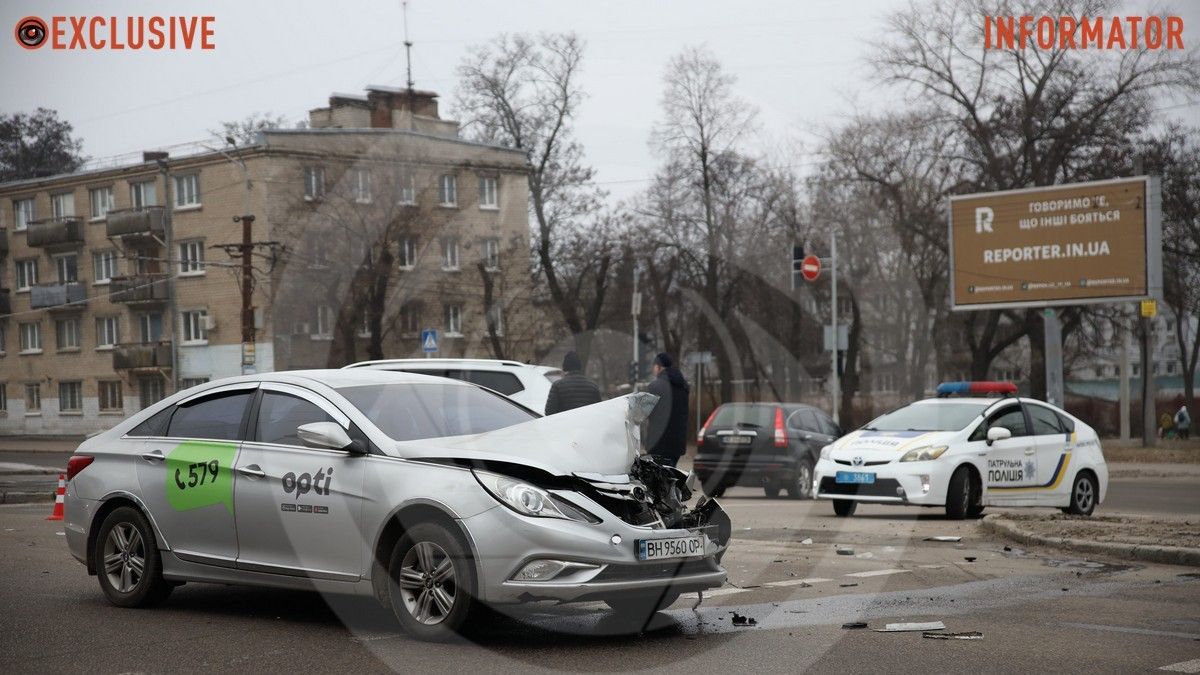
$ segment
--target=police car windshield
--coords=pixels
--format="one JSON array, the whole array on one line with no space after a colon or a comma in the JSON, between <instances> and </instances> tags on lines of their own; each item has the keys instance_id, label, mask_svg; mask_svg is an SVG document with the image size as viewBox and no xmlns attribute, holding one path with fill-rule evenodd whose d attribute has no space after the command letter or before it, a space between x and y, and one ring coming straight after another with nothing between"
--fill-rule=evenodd
<instances>
[{"instance_id":1,"label":"police car windshield","mask_svg":"<svg viewBox=\"0 0 1200 675\"><path fill-rule=\"evenodd\" d=\"M538 418L534 414L495 393L470 385L424 383L369 385L339 388L338 392L353 404L385 434L394 440L405 441L481 433L506 427Z\"/></svg>"},{"instance_id":2,"label":"police car windshield","mask_svg":"<svg viewBox=\"0 0 1200 675\"><path fill-rule=\"evenodd\" d=\"M987 407L976 403L955 403L915 403L883 415L866 425L865 429L875 431L957 431L963 429Z\"/></svg>"}]
</instances>

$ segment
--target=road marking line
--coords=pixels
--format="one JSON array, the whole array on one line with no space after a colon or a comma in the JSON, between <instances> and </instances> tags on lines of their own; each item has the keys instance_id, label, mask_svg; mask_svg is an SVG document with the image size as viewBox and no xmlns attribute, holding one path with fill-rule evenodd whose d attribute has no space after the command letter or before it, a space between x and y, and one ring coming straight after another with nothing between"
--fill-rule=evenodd
<instances>
[{"instance_id":1,"label":"road marking line","mask_svg":"<svg viewBox=\"0 0 1200 675\"><path fill-rule=\"evenodd\" d=\"M704 592L705 598L724 596L744 592L750 589L744 589L734 587L736 588L721 588L714 590Z\"/></svg>"},{"instance_id":2,"label":"road marking line","mask_svg":"<svg viewBox=\"0 0 1200 675\"><path fill-rule=\"evenodd\" d=\"M1061 625L1072 627L1105 631L1144 635L1184 638L1185 639L1200 639L1200 634L1165 631L1161 631L1132 627L1079 623L1065 622Z\"/></svg>"},{"instance_id":3,"label":"road marking line","mask_svg":"<svg viewBox=\"0 0 1200 675\"><path fill-rule=\"evenodd\" d=\"M846 574L847 577L864 578L904 573L910 572L909 570L903 569L887 569L883 570L880 570L861 572Z\"/></svg>"},{"instance_id":4,"label":"road marking line","mask_svg":"<svg viewBox=\"0 0 1200 675\"><path fill-rule=\"evenodd\" d=\"M1173 664L1160 667L1158 670L1165 671L1169 671L1187 673L1200 673L1200 659L1194 659L1192 660Z\"/></svg>"},{"instance_id":5,"label":"road marking line","mask_svg":"<svg viewBox=\"0 0 1200 675\"><path fill-rule=\"evenodd\" d=\"M820 583L832 581L832 579L822 578L809 578L805 579L793 579L775 582L771 582L763 584L764 586L771 587L782 587L806 584L810 585Z\"/></svg>"}]
</instances>

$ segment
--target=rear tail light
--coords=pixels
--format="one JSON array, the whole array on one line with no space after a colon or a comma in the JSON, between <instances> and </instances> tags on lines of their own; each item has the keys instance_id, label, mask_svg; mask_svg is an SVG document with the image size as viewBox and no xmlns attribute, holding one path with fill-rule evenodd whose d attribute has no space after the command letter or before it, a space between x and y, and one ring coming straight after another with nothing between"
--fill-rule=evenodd
<instances>
[{"instance_id":1,"label":"rear tail light","mask_svg":"<svg viewBox=\"0 0 1200 675\"><path fill-rule=\"evenodd\" d=\"M788 444L788 439L784 423L783 411L782 408L776 408L774 422L774 447L786 447Z\"/></svg>"},{"instance_id":2,"label":"rear tail light","mask_svg":"<svg viewBox=\"0 0 1200 675\"><path fill-rule=\"evenodd\" d=\"M711 424L717 413L717 409L714 409L710 414L699 431L697 437L697 446L703 445L708 426Z\"/></svg>"},{"instance_id":3,"label":"rear tail light","mask_svg":"<svg viewBox=\"0 0 1200 675\"><path fill-rule=\"evenodd\" d=\"M66 474L66 480L69 481L81 471L91 464L94 460L94 456L84 455L73 455L68 459Z\"/></svg>"}]
</instances>

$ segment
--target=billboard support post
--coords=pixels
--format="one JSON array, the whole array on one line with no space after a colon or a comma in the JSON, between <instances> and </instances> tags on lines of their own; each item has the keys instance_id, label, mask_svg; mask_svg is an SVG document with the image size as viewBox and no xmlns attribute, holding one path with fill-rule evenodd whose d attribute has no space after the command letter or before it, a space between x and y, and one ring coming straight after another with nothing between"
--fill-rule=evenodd
<instances>
[{"instance_id":1,"label":"billboard support post","mask_svg":"<svg viewBox=\"0 0 1200 675\"><path fill-rule=\"evenodd\" d=\"M1142 446L1149 448L1155 446L1157 437L1157 424L1155 412L1155 398L1153 352L1153 335L1154 319L1142 315L1140 320L1142 329L1141 342L1141 370L1143 427L1142 440Z\"/></svg>"},{"instance_id":2,"label":"billboard support post","mask_svg":"<svg viewBox=\"0 0 1200 675\"><path fill-rule=\"evenodd\" d=\"M1044 353L1046 396L1046 401L1061 408L1064 404L1063 379L1063 350L1061 330L1061 324L1056 311L1050 307L1043 311Z\"/></svg>"},{"instance_id":3,"label":"billboard support post","mask_svg":"<svg viewBox=\"0 0 1200 675\"><path fill-rule=\"evenodd\" d=\"M1121 327L1119 402L1120 408L1119 414L1120 436L1120 441L1129 441L1131 437L1130 420L1130 341L1130 335L1128 325L1123 321Z\"/></svg>"}]
</instances>

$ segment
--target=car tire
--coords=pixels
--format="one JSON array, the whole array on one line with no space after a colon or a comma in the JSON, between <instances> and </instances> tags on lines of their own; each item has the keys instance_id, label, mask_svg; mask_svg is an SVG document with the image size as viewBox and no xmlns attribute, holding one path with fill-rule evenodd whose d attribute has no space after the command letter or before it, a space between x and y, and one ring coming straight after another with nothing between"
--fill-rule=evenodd
<instances>
[{"instance_id":1,"label":"car tire","mask_svg":"<svg viewBox=\"0 0 1200 675\"><path fill-rule=\"evenodd\" d=\"M794 477L789 482L787 486L787 492L789 497L793 499L808 499L812 497L813 463L811 458L805 457L798 462Z\"/></svg>"},{"instance_id":2,"label":"car tire","mask_svg":"<svg viewBox=\"0 0 1200 675\"><path fill-rule=\"evenodd\" d=\"M851 500L833 500L833 506L836 517L850 517L854 515L857 507L857 501Z\"/></svg>"},{"instance_id":3,"label":"car tire","mask_svg":"<svg viewBox=\"0 0 1200 675\"><path fill-rule=\"evenodd\" d=\"M450 640L456 636L479 606L475 598L477 588L474 565L460 540L437 523L422 523L408 529L393 548L388 567L389 589L388 595L393 613L408 635L424 641L439 642Z\"/></svg>"},{"instance_id":4,"label":"car tire","mask_svg":"<svg viewBox=\"0 0 1200 675\"><path fill-rule=\"evenodd\" d=\"M1080 472L1076 476L1072 484L1070 495L1070 504L1064 511L1069 514L1074 515L1090 516L1094 512L1098 499L1099 491L1096 479L1090 472Z\"/></svg>"},{"instance_id":5,"label":"car tire","mask_svg":"<svg viewBox=\"0 0 1200 675\"><path fill-rule=\"evenodd\" d=\"M645 622L655 613L668 607L679 599L681 592L668 590L635 595L624 595L607 598L603 601L617 614L627 619Z\"/></svg>"},{"instance_id":6,"label":"car tire","mask_svg":"<svg viewBox=\"0 0 1200 675\"><path fill-rule=\"evenodd\" d=\"M982 510L980 490L972 476L967 466L960 466L953 473L948 484L945 509L948 518L954 520L961 520L969 516L978 515Z\"/></svg>"},{"instance_id":7,"label":"car tire","mask_svg":"<svg viewBox=\"0 0 1200 675\"><path fill-rule=\"evenodd\" d=\"M772 499L778 498L781 491L780 487L777 483L771 482L764 485L764 492L766 497Z\"/></svg>"},{"instance_id":8,"label":"car tire","mask_svg":"<svg viewBox=\"0 0 1200 675\"><path fill-rule=\"evenodd\" d=\"M93 550L98 580L103 593L112 604L123 607L149 607L162 603L171 593L176 586L163 578L161 559L153 529L148 520L138 509L127 505L115 509L105 517L97 533Z\"/></svg>"}]
</instances>

